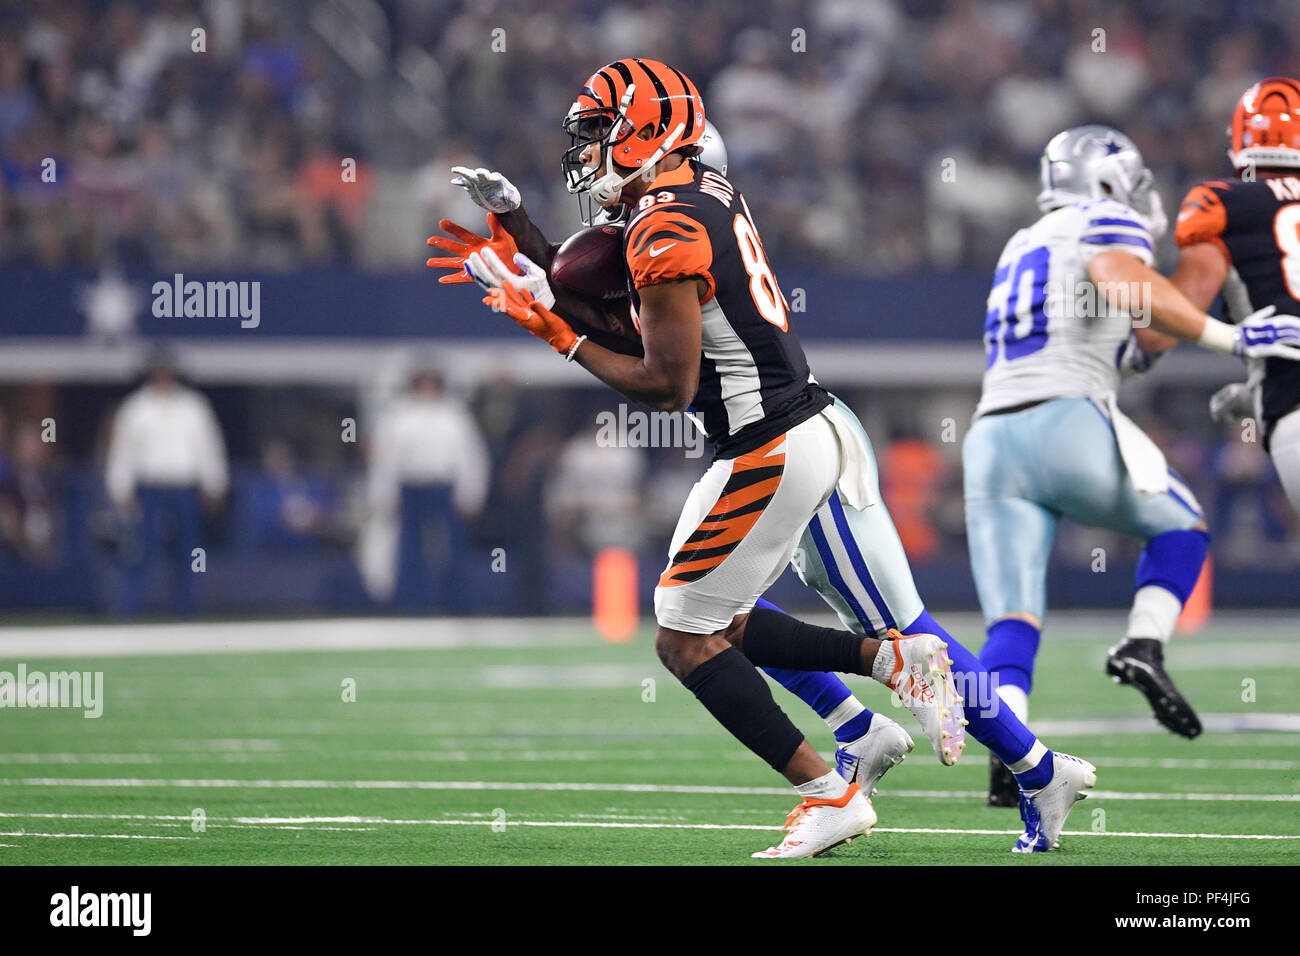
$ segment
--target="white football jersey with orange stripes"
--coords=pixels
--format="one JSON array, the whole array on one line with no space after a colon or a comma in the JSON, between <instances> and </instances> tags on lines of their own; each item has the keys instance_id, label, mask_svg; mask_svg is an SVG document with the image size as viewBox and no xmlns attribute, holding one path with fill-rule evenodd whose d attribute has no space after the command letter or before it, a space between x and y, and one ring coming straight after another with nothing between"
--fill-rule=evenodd
<instances>
[{"instance_id":1,"label":"white football jersey with orange stripes","mask_svg":"<svg viewBox=\"0 0 1300 956\"><path fill-rule=\"evenodd\" d=\"M987 363L977 416L989 411L1057 397L1099 397L1116 390L1119 380L1118 359L1132 331L1134 319L1129 310L1113 308L1088 277L1088 263L1098 252L1118 250L1132 254L1149 266L1154 262L1152 236L1134 211L1115 200L1082 201L1047 213L1032 226L1018 231L1008 242L999 260L988 300L984 335ZM1136 294L1123 298L1127 290L1118 290L1120 306L1129 301L1138 306Z\"/></svg>"}]
</instances>

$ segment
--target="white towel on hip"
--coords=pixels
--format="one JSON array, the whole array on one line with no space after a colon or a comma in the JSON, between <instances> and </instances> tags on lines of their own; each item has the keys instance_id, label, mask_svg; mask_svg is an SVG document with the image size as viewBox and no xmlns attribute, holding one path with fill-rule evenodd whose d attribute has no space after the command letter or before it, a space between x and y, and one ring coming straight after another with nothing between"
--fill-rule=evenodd
<instances>
[{"instance_id":1,"label":"white towel on hip","mask_svg":"<svg viewBox=\"0 0 1300 956\"><path fill-rule=\"evenodd\" d=\"M1141 493L1150 495L1163 494L1169 491L1168 468L1164 454L1149 437L1118 408L1115 392L1110 392L1105 397L1105 403L1114 432L1119 452L1135 489Z\"/></svg>"},{"instance_id":2,"label":"white towel on hip","mask_svg":"<svg viewBox=\"0 0 1300 956\"><path fill-rule=\"evenodd\" d=\"M845 503L855 510L862 510L875 504L877 500L875 490L878 480L872 456L858 430L833 403L821 412L834 428L841 450L841 473L837 488L843 496Z\"/></svg>"}]
</instances>

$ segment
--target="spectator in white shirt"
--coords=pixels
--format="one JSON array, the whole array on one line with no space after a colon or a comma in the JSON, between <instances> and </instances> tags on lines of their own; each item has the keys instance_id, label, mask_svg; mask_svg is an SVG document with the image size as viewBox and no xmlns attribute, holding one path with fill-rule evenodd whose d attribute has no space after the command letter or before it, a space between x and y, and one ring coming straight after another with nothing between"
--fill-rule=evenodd
<instances>
[{"instance_id":1,"label":"spectator in white shirt","mask_svg":"<svg viewBox=\"0 0 1300 956\"><path fill-rule=\"evenodd\" d=\"M195 610L193 549L203 546L201 506L218 507L228 488L228 468L223 437L209 401L197 391L179 384L172 362L164 356L154 356L145 384L126 398L116 413L107 455L106 488L115 508L133 523L138 522L138 545L129 550L125 585L120 596L120 610L130 615L140 612L146 579L154 564L161 562L175 576L170 601L174 612L187 615Z\"/></svg>"},{"instance_id":2,"label":"spectator in white shirt","mask_svg":"<svg viewBox=\"0 0 1300 956\"><path fill-rule=\"evenodd\" d=\"M466 406L445 394L441 378L434 371L422 370L414 375L411 391L381 411L371 451L369 482L370 503L376 514L395 516L400 521L396 586L392 602L402 610L416 611L438 606L451 611L463 609L461 568L468 548L466 523L481 511L489 486L489 459L481 433Z\"/></svg>"}]
</instances>

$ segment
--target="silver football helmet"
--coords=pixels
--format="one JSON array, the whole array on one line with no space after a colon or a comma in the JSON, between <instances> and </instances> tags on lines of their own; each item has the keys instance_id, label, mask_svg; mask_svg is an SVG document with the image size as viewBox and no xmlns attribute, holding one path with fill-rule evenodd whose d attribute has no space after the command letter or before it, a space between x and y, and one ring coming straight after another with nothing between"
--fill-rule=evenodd
<instances>
[{"instance_id":1,"label":"silver football helmet","mask_svg":"<svg viewBox=\"0 0 1300 956\"><path fill-rule=\"evenodd\" d=\"M728 163L728 156L726 147L719 132L711 122L705 119L705 131L697 144L702 148L697 158L703 164L717 170L725 176L727 171Z\"/></svg>"},{"instance_id":2,"label":"silver football helmet","mask_svg":"<svg viewBox=\"0 0 1300 956\"><path fill-rule=\"evenodd\" d=\"M1110 198L1133 208L1156 239L1167 229L1167 221L1152 172L1147 168L1137 147L1124 133L1107 126L1094 124L1072 128L1059 133L1050 140L1042 154L1040 175L1042 188L1037 201L1041 211L1046 212L1083 200Z\"/></svg>"}]
</instances>

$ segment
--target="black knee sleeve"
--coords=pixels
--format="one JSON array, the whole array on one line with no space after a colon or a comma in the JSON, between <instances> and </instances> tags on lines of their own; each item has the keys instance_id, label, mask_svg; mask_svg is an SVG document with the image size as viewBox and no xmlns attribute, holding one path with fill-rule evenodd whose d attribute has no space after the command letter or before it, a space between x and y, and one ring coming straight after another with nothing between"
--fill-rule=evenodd
<instances>
[{"instance_id":1,"label":"black knee sleeve","mask_svg":"<svg viewBox=\"0 0 1300 956\"><path fill-rule=\"evenodd\" d=\"M734 648L728 648L692 670L681 682L723 726L744 745L779 772L789 763L804 737L774 701L768 685L751 662Z\"/></svg>"},{"instance_id":2,"label":"black knee sleeve","mask_svg":"<svg viewBox=\"0 0 1300 956\"><path fill-rule=\"evenodd\" d=\"M796 670L849 673L871 676L864 667L861 656L863 637L852 632L808 624L783 613L764 608L755 608L748 617L741 646L742 653L756 666Z\"/></svg>"}]
</instances>

